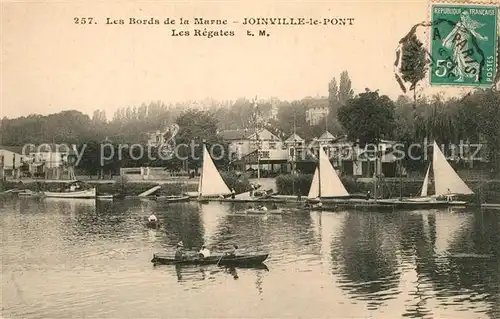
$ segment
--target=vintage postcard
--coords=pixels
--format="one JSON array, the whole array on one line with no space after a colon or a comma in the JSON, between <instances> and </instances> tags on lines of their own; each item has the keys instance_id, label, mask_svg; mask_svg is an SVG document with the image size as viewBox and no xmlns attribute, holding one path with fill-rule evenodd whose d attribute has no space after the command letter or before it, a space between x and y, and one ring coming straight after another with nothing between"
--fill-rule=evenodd
<instances>
[{"instance_id":1,"label":"vintage postcard","mask_svg":"<svg viewBox=\"0 0 500 319\"><path fill-rule=\"evenodd\" d=\"M245 0L233 1L99 1L3 0L1 4L0 177L1 277L1 318L500 318L500 48L500 0L312 1Z\"/></svg>"}]
</instances>

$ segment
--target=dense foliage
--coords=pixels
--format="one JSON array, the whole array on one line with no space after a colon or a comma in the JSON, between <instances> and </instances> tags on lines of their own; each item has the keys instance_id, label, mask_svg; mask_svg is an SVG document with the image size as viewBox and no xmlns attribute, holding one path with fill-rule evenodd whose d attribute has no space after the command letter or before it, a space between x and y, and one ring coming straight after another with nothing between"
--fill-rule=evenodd
<instances>
[{"instance_id":1,"label":"dense foliage","mask_svg":"<svg viewBox=\"0 0 500 319\"><path fill-rule=\"evenodd\" d=\"M359 141L360 145L363 146L368 143L374 143L381 139L389 139L393 137L395 124L394 117L394 111L395 107L394 103L389 97L384 95L380 96L377 92L372 92L368 90L347 101L338 111L338 118L345 130L349 139L353 141Z\"/></svg>"}]
</instances>

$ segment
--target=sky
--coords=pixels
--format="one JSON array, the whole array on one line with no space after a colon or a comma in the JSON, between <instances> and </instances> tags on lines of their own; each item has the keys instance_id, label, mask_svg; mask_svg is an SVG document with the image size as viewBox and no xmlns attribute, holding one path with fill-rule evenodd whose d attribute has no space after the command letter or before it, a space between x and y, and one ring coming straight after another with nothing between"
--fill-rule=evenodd
<instances>
[{"instance_id":1,"label":"sky","mask_svg":"<svg viewBox=\"0 0 500 319\"><path fill-rule=\"evenodd\" d=\"M73 108L89 115L96 109L105 110L109 119L117 108L138 105L152 101L176 102L209 98L220 100L234 100L241 97L265 99L275 97L285 100L300 99L307 96L328 95L328 82L346 69L349 73L355 93L363 92L366 88L375 89L394 98L402 93L395 80L393 66L397 42L417 23L429 19L430 8L427 1L269 1L259 0L221 1L52 1L2 1L1 31L1 116L10 118L34 114L49 114ZM245 17L303 17L307 19L354 18L353 25L335 26L249 26L240 24ZM211 38L171 36L172 29L192 31L205 28L213 30L233 30L236 36ZM211 19L228 19L228 26L164 25L164 20L168 18L178 20L182 17L191 21L196 17ZM129 18L146 19L159 18L161 25L105 25L106 18L123 19L128 23ZM464 94L464 89L442 88L425 88L424 93ZM74 23L74 17L93 17L97 24L81 25ZM271 36L247 36L247 31L257 32L265 28Z\"/></svg>"}]
</instances>

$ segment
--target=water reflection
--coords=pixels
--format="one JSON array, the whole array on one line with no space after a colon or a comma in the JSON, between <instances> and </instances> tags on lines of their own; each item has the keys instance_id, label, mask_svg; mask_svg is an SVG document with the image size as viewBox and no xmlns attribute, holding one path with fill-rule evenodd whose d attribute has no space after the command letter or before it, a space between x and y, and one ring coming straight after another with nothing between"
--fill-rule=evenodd
<instances>
[{"instance_id":1,"label":"water reflection","mask_svg":"<svg viewBox=\"0 0 500 319\"><path fill-rule=\"evenodd\" d=\"M500 217L493 211L441 210L383 213L347 211L329 212L301 212L265 219L258 216L233 216L234 211L242 209L241 205L218 203L203 204L189 203L164 204L148 201L88 201L51 199L42 201L24 200L3 201L1 223L4 244L2 248L2 286L6 317L80 317L84 314L98 318L137 317L245 317L250 313L258 317L335 317L427 318L454 318L470 312L470 318L495 318L500 316ZM188 248L197 249L205 243L215 252L223 251L236 242L244 253L270 253L265 269L209 266L152 266L150 260L153 252L173 252L176 243L181 239ZM147 229L141 221L153 212L161 219L162 228ZM224 311L214 310L212 298L216 293ZM197 300L197 307L190 307L188 300Z\"/></svg>"},{"instance_id":2,"label":"water reflection","mask_svg":"<svg viewBox=\"0 0 500 319\"><path fill-rule=\"evenodd\" d=\"M377 213L364 213L358 212L347 214L338 239L338 243L332 248L332 259L334 267L334 271L339 273L343 278L341 287L346 290L355 298L368 301L370 309L376 309L388 299L394 298L397 290L400 273L398 267L398 238L396 221L391 214Z\"/></svg>"}]
</instances>

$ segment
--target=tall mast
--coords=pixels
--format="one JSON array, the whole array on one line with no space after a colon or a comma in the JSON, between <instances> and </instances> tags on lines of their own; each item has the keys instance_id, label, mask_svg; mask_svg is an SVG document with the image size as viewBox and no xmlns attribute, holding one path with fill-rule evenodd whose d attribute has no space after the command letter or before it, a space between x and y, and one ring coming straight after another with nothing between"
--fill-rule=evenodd
<instances>
[{"instance_id":1,"label":"tall mast","mask_svg":"<svg viewBox=\"0 0 500 319\"><path fill-rule=\"evenodd\" d=\"M202 196L201 189L202 191L203 181L203 176L205 172L202 166L202 171L200 177L199 184L199 188L198 197L201 198ZM206 160L205 155L205 141L203 138L202 143L202 160L203 160L202 164L203 166L204 161Z\"/></svg>"},{"instance_id":2,"label":"tall mast","mask_svg":"<svg viewBox=\"0 0 500 319\"><path fill-rule=\"evenodd\" d=\"M255 96L254 103L254 122L255 138L257 149L257 178L260 179L260 146L258 132L257 125L258 127L257 120L258 109L257 100L257 96Z\"/></svg>"},{"instance_id":3,"label":"tall mast","mask_svg":"<svg viewBox=\"0 0 500 319\"><path fill-rule=\"evenodd\" d=\"M318 140L319 145L318 154L318 190L318 198L321 198L321 162L320 157L321 159L322 146L320 142Z\"/></svg>"},{"instance_id":4,"label":"tall mast","mask_svg":"<svg viewBox=\"0 0 500 319\"><path fill-rule=\"evenodd\" d=\"M293 155L294 155L292 159L293 167L293 173L295 173L296 167L295 168L296 164L295 162L296 158L296 139L296 114L294 111L294 120L293 133L294 141L293 139L294 145L294 150Z\"/></svg>"}]
</instances>

